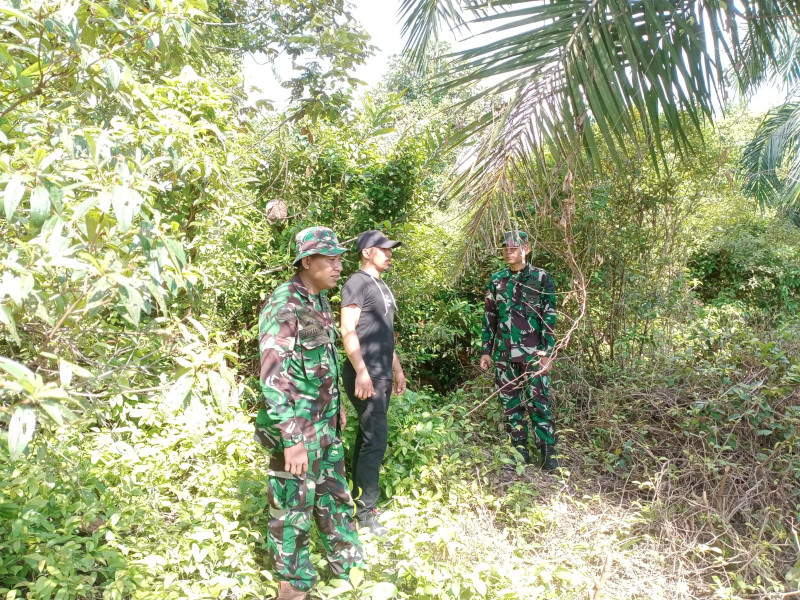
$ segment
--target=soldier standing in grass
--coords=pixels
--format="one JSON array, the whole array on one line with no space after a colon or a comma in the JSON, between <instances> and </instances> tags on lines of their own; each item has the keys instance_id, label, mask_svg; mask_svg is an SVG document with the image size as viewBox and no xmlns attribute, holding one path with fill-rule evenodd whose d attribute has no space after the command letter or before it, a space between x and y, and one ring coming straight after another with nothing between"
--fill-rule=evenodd
<instances>
[{"instance_id":1,"label":"soldier standing in grass","mask_svg":"<svg viewBox=\"0 0 800 600\"><path fill-rule=\"evenodd\" d=\"M555 287L551 276L545 271L527 264L526 258L530 250L527 233L515 229L503 235L503 257L508 266L491 277L485 299L480 366L485 371L495 362L495 379L499 390L498 394L508 422L512 444L527 463L531 462L528 446L528 431L527 416L532 420L537 445L541 452L541 467L548 471L558 469L558 463L554 455L556 439L549 394L549 372L551 367L556 315Z\"/></svg>"},{"instance_id":2,"label":"soldier standing in grass","mask_svg":"<svg viewBox=\"0 0 800 600\"><path fill-rule=\"evenodd\" d=\"M389 531L377 520L377 502L380 494L379 473L388 443L388 408L392 392L399 395L405 393L406 381L398 356L394 350L394 316L397 306L394 295L380 276L391 267L392 250L402 243L387 239L381 231L372 230L361 233L357 239L357 249L361 255L361 267L348 278L342 289L341 325L344 347L349 359L343 366L343 383L348 396L359 416L359 427L355 444L352 469L355 500L359 525L368 527L374 535L385 535Z\"/></svg>"},{"instance_id":3,"label":"soldier standing in grass","mask_svg":"<svg viewBox=\"0 0 800 600\"><path fill-rule=\"evenodd\" d=\"M278 287L264 305L259 317L260 379L265 402L256 420L256 439L271 451L268 474L269 519L268 547L280 581L279 600L302 600L317 578L310 556L310 530L313 519L316 523L331 569L336 576L346 578L351 568L362 565L362 550L353 518L354 508L345 473L343 448L340 436L346 417L340 398L338 355L335 344L336 328L325 290L336 286L342 270L341 255L346 249L340 245L333 231L323 227L310 227L296 235L297 254L294 263L298 273Z\"/></svg>"}]
</instances>

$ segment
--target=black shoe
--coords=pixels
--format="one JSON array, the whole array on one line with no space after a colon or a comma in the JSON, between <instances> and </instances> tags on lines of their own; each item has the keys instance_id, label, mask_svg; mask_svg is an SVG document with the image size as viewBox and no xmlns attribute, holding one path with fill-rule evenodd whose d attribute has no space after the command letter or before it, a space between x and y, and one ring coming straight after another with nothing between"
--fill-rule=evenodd
<instances>
[{"instance_id":1,"label":"black shoe","mask_svg":"<svg viewBox=\"0 0 800 600\"><path fill-rule=\"evenodd\" d=\"M385 536L389 534L389 530L380 523L377 518L377 510L373 510L357 517L359 528L367 527L374 536Z\"/></svg>"},{"instance_id":2,"label":"black shoe","mask_svg":"<svg viewBox=\"0 0 800 600\"><path fill-rule=\"evenodd\" d=\"M514 448L521 456L524 464L531 464L531 459L529 449L525 446L515 446Z\"/></svg>"},{"instance_id":3,"label":"black shoe","mask_svg":"<svg viewBox=\"0 0 800 600\"><path fill-rule=\"evenodd\" d=\"M554 445L549 444L542 447L541 454L541 468L546 471L553 471L558 469L559 465L557 460L555 457L555 450Z\"/></svg>"}]
</instances>

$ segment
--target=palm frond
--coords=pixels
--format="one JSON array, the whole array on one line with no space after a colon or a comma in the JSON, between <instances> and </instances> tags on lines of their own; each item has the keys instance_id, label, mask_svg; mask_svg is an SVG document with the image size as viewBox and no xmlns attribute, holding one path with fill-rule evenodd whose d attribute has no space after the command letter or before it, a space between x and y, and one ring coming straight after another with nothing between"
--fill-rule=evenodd
<instances>
[{"instance_id":1,"label":"palm frond","mask_svg":"<svg viewBox=\"0 0 800 600\"><path fill-rule=\"evenodd\" d=\"M739 85L739 92L746 97L752 96L762 84L771 84L777 87L785 86L787 91L795 88L800 82L800 32L794 31L789 31L786 38L781 40L778 46L775 61L759 61L754 55L754 50L751 39L743 48L743 55L747 57L744 61L730 67L736 71L736 78Z\"/></svg>"},{"instance_id":2,"label":"palm frond","mask_svg":"<svg viewBox=\"0 0 800 600\"><path fill-rule=\"evenodd\" d=\"M477 37L491 41L454 54L451 69L443 75L444 89L461 88L489 80L490 84L468 101L473 101L492 95L510 98L450 141L453 145L476 139L480 141L449 193L467 199L477 220L489 218L488 206L502 197L514 176L536 184L535 194L559 189L558 182L547 179L569 173L574 177L592 176L605 162L599 147L619 166L645 155L657 166L668 159L666 147L683 157L690 155L706 121L712 120L725 92L727 64L739 66L733 77L777 66L782 47L800 28L800 1L760 0L723 2L719 0L493 0L480 3L473 0L403 0L409 51L416 57L424 50L425 32L435 32L439 21L457 12L468 16L467 23L476 29L484 28Z\"/></svg>"},{"instance_id":3,"label":"palm frond","mask_svg":"<svg viewBox=\"0 0 800 600\"><path fill-rule=\"evenodd\" d=\"M740 168L745 180L745 192L755 198L763 208L767 206L775 206L788 209L800 209L800 102L789 102L774 109L768 113L760 124L753 138L747 145L740 162Z\"/></svg>"},{"instance_id":4,"label":"palm frond","mask_svg":"<svg viewBox=\"0 0 800 600\"><path fill-rule=\"evenodd\" d=\"M402 30L402 35L408 37L404 51L420 71L424 71L428 48L438 41L440 28L446 26L455 29L463 28L468 29L467 23L463 19L459 0L403 0L399 9L399 17L405 20Z\"/></svg>"}]
</instances>

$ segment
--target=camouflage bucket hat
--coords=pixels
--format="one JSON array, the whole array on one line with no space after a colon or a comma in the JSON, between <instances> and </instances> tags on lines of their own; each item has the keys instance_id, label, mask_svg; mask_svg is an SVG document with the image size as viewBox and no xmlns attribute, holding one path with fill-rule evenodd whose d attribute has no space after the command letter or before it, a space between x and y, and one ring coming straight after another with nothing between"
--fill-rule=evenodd
<instances>
[{"instance_id":1,"label":"camouflage bucket hat","mask_svg":"<svg viewBox=\"0 0 800 600\"><path fill-rule=\"evenodd\" d=\"M508 231L503 234L503 246L514 247L519 247L528 244L528 236L526 232L519 230L511 230L513 231Z\"/></svg>"},{"instance_id":2,"label":"camouflage bucket hat","mask_svg":"<svg viewBox=\"0 0 800 600\"><path fill-rule=\"evenodd\" d=\"M330 229L326 227L315 226L307 228L297 233L295 237L296 251L296 255L292 264L297 265L301 259L311 255L320 254L328 256L335 256L344 253L347 249L339 244L336 234Z\"/></svg>"}]
</instances>

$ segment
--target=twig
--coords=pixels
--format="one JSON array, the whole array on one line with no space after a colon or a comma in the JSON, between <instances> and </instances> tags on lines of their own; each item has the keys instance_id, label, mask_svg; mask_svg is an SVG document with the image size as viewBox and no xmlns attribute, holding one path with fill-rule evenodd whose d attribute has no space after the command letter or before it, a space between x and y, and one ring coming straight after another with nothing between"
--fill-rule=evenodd
<instances>
[{"instance_id":1,"label":"twig","mask_svg":"<svg viewBox=\"0 0 800 600\"><path fill-rule=\"evenodd\" d=\"M610 551L607 556L601 571L600 576L595 584L592 600L599 600L601 595L602 590L605 585L609 573L612 560L612 554Z\"/></svg>"}]
</instances>

